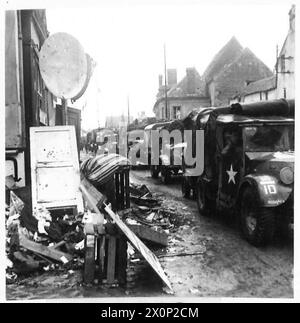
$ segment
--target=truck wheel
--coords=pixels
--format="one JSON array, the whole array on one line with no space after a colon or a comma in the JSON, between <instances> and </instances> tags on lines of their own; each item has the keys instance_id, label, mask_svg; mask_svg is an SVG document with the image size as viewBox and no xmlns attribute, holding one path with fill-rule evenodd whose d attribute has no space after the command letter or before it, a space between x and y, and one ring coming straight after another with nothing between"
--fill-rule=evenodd
<instances>
[{"instance_id":1,"label":"truck wheel","mask_svg":"<svg viewBox=\"0 0 300 323\"><path fill-rule=\"evenodd\" d=\"M159 173L159 169L158 166L150 166L151 177L154 178L158 178Z\"/></svg>"},{"instance_id":2,"label":"truck wheel","mask_svg":"<svg viewBox=\"0 0 300 323\"><path fill-rule=\"evenodd\" d=\"M182 192L182 196L185 198L190 198L190 194L191 190L189 184L188 184L186 179L185 178L184 176L182 179L182 186L181 184Z\"/></svg>"},{"instance_id":3,"label":"truck wheel","mask_svg":"<svg viewBox=\"0 0 300 323\"><path fill-rule=\"evenodd\" d=\"M197 186L196 193L196 197L199 214L204 216L208 216L213 211L211 205L211 203L206 196L205 191L205 187L203 183L201 182L199 182Z\"/></svg>"},{"instance_id":4,"label":"truck wheel","mask_svg":"<svg viewBox=\"0 0 300 323\"><path fill-rule=\"evenodd\" d=\"M275 230L275 218L273 210L270 208L266 208L260 207L256 197L256 195L252 188L246 188L242 194L241 205L241 209L240 220L242 233L246 240L251 244L257 247L263 246L272 240Z\"/></svg>"},{"instance_id":5,"label":"truck wheel","mask_svg":"<svg viewBox=\"0 0 300 323\"><path fill-rule=\"evenodd\" d=\"M168 184L170 180L170 173L167 169L163 168L161 171L161 179L164 184Z\"/></svg>"}]
</instances>

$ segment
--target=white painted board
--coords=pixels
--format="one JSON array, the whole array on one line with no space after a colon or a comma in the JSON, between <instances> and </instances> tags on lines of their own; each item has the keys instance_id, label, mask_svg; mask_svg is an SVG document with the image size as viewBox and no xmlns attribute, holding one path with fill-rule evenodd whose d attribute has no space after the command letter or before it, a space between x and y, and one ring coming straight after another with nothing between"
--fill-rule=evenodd
<instances>
[{"instance_id":1,"label":"white painted board","mask_svg":"<svg viewBox=\"0 0 300 323\"><path fill-rule=\"evenodd\" d=\"M44 206L49 209L76 207L78 212L83 212L83 202L81 193L79 189L80 181L79 165L77 148L75 130L75 126L55 126L53 127L30 127L30 134L31 173L32 189L32 204L33 208L40 206Z\"/></svg>"}]
</instances>

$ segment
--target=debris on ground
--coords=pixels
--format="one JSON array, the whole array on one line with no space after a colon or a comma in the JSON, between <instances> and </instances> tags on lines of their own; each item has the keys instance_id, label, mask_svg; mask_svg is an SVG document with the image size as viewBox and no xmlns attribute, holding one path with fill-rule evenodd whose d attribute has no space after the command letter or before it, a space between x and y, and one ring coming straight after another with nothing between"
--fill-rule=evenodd
<instances>
[{"instance_id":1,"label":"debris on ground","mask_svg":"<svg viewBox=\"0 0 300 323\"><path fill-rule=\"evenodd\" d=\"M134 249L129 242L126 256L129 269L134 267L139 268L143 267L151 271L151 265L170 287L169 283L163 272L155 255L165 253L169 242L169 233L178 229L184 222L185 213L178 208L165 204L163 198L157 194L150 192L146 185L138 185L130 184L130 193L131 207L114 213L105 202L106 198L82 176L80 186L86 206L84 213L75 215L69 210L62 209L57 211L40 207L31 210L28 204L23 202L14 192L10 190L10 204L6 206L6 229L7 233L6 242L7 257L6 274L7 283L11 284L24 279L35 273L38 275L56 273L69 276L79 269L84 273L87 245L87 234L104 234L103 230L97 233L98 228L110 228L110 222L116 223L116 219L111 219L118 215L122 223L126 224L129 236L132 236L135 245ZM137 276L127 271L126 280L129 287L131 278L138 280ZM138 243L138 238L143 241L145 245ZM101 281L97 276L93 280ZM113 285L119 286L117 280ZM158 280L155 274L153 280ZM102 204L106 206L101 209ZM105 283L107 279L101 280ZM112 218L108 220L107 216Z\"/></svg>"},{"instance_id":2,"label":"debris on ground","mask_svg":"<svg viewBox=\"0 0 300 323\"><path fill-rule=\"evenodd\" d=\"M67 264L76 267L76 259L83 252L75 250L75 245L84 238L82 217L77 218L71 214L59 214L50 211L42 207L33 210L30 215L29 208L13 191L10 191L10 206L6 208L6 249L7 253L6 278L8 283L12 283L20 276L21 278L33 272L46 272L55 269L61 264L63 266Z\"/></svg>"},{"instance_id":3,"label":"debris on ground","mask_svg":"<svg viewBox=\"0 0 300 323\"><path fill-rule=\"evenodd\" d=\"M170 232L170 230L174 231L185 222L185 217L188 213L183 210L184 205L180 210L180 207L172 207L166 203L161 195L150 192L148 188L144 185L139 185L130 183L130 198L132 203L130 209L127 209L119 213L123 220L129 224L137 224L132 222L133 219L139 224L151 227L152 230L168 233Z\"/></svg>"}]
</instances>

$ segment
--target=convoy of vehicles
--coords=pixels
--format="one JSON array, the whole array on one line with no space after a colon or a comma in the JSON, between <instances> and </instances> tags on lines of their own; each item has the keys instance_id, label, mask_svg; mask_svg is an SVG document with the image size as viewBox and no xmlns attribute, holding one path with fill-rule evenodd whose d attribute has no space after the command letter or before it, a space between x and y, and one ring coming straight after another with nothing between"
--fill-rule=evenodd
<instances>
[{"instance_id":1,"label":"convoy of vehicles","mask_svg":"<svg viewBox=\"0 0 300 323\"><path fill-rule=\"evenodd\" d=\"M186 197L192 188L196 193L198 206L200 214L207 215L215 211L228 211L233 212L237 215L244 237L252 244L256 246L264 245L270 241L279 225L283 223L291 228L293 227L294 162L294 101L282 100L269 101L250 104L235 104L229 107L212 109L209 113L199 114L196 119L196 129L204 129L204 170L201 176L193 177L189 169L185 169L183 184L183 192Z\"/></svg>"},{"instance_id":2,"label":"convoy of vehicles","mask_svg":"<svg viewBox=\"0 0 300 323\"><path fill-rule=\"evenodd\" d=\"M147 147L148 153L148 163L152 179L160 176L163 183L167 185L172 175L182 174L182 193L184 197L190 197L192 192L197 202L200 215L209 215L215 212L236 214L243 235L247 241L256 246L264 245L271 241L278 227L293 229L294 177L294 100L288 100L281 99L249 104L242 104L238 103L227 107L212 108L204 108L192 113L184 119L170 122L162 122L149 125L145 127L143 137L129 143L129 149L134 146ZM196 141L194 137L197 130L202 130L204 138L203 146L203 153L198 157L203 165L203 171L200 175L195 173L193 165L186 165L185 151L190 148L195 153ZM162 133L165 129L169 133L175 129L179 130L182 134L181 141L177 141L171 136L164 137ZM193 135L192 148L187 146L183 134L183 130L192 130ZM154 130L158 134L159 140L153 138ZM157 164L152 162L158 160Z\"/></svg>"}]
</instances>

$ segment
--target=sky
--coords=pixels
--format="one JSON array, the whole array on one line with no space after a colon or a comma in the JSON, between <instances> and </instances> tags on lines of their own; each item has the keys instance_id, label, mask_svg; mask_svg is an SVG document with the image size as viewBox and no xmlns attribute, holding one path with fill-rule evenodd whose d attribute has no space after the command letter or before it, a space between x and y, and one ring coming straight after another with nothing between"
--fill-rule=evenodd
<instances>
[{"instance_id":1,"label":"sky","mask_svg":"<svg viewBox=\"0 0 300 323\"><path fill-rule=\"evenodd\" d=\"M274 69L277 45L281 48L288 31L288 13L293 2L285 1L196 1L135 1L96 1L87 0L69 2L57 1L45 3L48 28L50 34L58 32L67 32L77 38L87 53L96 61L97 65L85 95L76 104L82 111L82 129L90 129L104 124L106 116L126 114L129 101L130 114L136 117L139 111L145 111L147 115L151 116L158 88L158 75L164 73L164 55L163 48L166 43L166 60L167 68L176 68L178 81L183 78L187 67L195 67L201 75L216 53L235 35L243 47L247 47L272 70Z\"/></svg>"}]
</instances>

